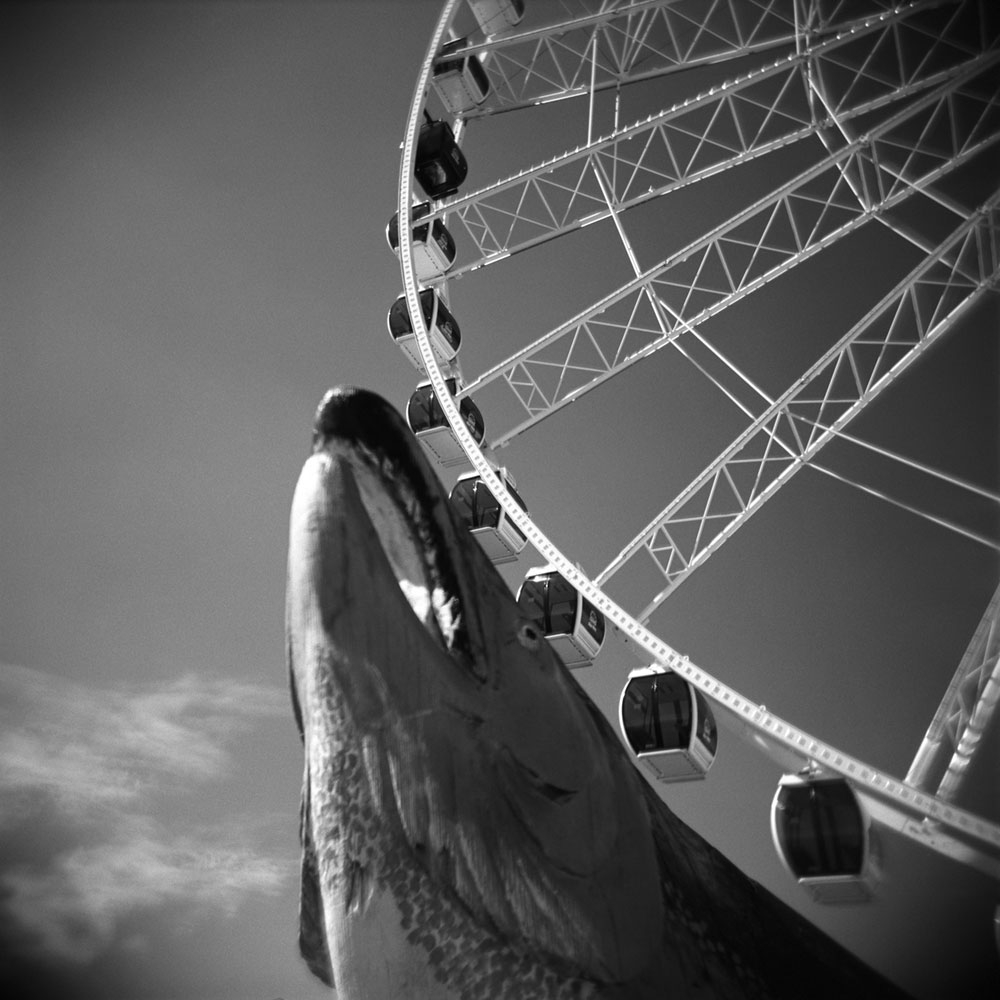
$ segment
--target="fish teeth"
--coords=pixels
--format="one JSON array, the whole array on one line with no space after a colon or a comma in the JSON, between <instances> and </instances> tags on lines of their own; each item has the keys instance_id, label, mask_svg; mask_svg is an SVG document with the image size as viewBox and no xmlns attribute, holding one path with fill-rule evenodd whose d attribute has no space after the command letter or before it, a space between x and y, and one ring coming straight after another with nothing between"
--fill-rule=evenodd
<instances>
[{"instance_id":1,"label":"fish teeth","mask_svg":"<svg viewBox=\"0 0 1000 1000\"><path fill-rule=\"evenodd\" d=\"M453 646L455 635L460 626L461 618L459 611L459 603L457 597L449 596L441 587L435 587L431 599L441 633L449 647Z\"/></svg>"},{"instance_id":2,"label":"fish teeth","mask_svg":"<svg viewBox=\"0 0 1000 1000\"><path fill-rule=\"evenodd\" d=\"M401 590L409 603L415 614L425 625L429 625L436 617L432 609L432 602L430 590L427 586L404 579L399 579L399 585Z\"/></svg>"},{"instance_id":3,"label":"fish teeth","mask_svg":"<svg viewBox=\"0 0 1000 1000\"><path fill-rule=\"evenodd\" d=\"M418 619L431 631L437 631L446 647L452 650L462 627L459 596L447 591L441 584L441 570L437 548L440 542L419 494L414 490L406 477L401 475L395 461L390 457L362 446L361 451L363 463L389 490L398 509L408 523L413 542L419 551L422 569L417 580L401 578L398 584ZM415 567L410 567L416 576Z\"/></svg>"}]
</instances>

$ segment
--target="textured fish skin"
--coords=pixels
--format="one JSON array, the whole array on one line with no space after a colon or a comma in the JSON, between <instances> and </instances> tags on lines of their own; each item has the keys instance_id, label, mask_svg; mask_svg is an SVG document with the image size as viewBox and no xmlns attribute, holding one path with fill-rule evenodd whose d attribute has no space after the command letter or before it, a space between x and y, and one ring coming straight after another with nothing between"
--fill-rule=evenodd
<instances>
[{"instance_id":1,"label":"textured fish skin","mask_svg":"<svg viewBox=\"0 0 1000 1000\"><path fill-rule=\"evenodd\" d=\"M300 949L311 970L346 1000L674 1000L678 998L892 998L903 994L746 876L671 812L640 777L613 730L534 628L522 619L506 584L450 508L440 483L403 420L384 399L362 390L340 389L329 392L317 410L312 451L297 485L291 511L286 620L293 707L304 745ZM418 618L398 579L438 588L445 614Z\"/></svg>"}]
</instances>

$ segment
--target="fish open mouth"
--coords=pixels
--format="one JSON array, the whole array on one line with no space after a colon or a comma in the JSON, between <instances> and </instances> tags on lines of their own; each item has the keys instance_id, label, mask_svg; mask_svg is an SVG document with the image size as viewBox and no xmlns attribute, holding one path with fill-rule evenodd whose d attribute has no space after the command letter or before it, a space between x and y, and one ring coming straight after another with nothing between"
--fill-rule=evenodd
<instances>
[{"instance_id":1,"label":"fish open mouth","mask_svg":"<svg viewBox=\"0 0 1000 1000\"><path fill-rule=\"evenodd\" d=\"M313 452L326 452L333 461L344 463L350 471L381 547L414 614L447 651L464 659L470 654L468 623L462 612L460 571L451 555L456 532L441 485L399 414L377 394L354 388L330 389L318 407L314 425Z\"/></svg>"}]
</instances>

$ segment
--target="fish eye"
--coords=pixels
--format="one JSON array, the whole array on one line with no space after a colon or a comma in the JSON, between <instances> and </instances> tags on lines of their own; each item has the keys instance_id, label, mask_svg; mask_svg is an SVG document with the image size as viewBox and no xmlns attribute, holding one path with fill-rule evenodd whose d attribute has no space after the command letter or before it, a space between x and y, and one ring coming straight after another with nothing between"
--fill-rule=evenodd
<instances>
[{"instance_id":1,"label":"fish eye","mask_svg":"<svg viewBox=\"0 0 1000 1000\"><path fill-rule=\"evenodd\" d=\"M540 630L536 624L532 622L522 622L517 631L517 639L522 646L530 650L535 650L539 648L543 637Z\"/></svg>"}]
</instances>

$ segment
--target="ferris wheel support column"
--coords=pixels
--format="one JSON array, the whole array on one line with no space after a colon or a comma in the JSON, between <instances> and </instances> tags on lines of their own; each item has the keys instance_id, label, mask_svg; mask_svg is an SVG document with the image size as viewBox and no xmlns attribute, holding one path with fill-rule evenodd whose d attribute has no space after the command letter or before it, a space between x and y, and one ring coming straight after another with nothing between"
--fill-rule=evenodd
<instances>
[{"instance_id":1,"label":"ferris wheel support column","mask_svg":"<svg viewBox=\"0 0 1000 1000\"><path fill-rule=\"evenodd\" d=\"M981 620L935 715L905 779L907 783L926 791L932 791L932 784L943 770L935 795L942 800L954 802L975 752L1000 700L1000 587L997 588ZM946 768L943 763L950 751L951 756Z\"/></svg>"}]
</instances>

